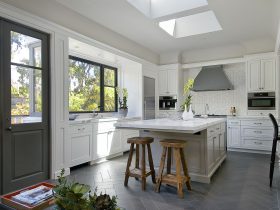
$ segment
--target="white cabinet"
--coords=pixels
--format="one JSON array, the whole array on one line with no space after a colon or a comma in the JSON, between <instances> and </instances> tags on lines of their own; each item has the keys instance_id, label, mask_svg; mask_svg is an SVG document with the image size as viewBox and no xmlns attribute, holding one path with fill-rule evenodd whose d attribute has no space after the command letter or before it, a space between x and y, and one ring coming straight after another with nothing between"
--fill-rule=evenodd
<instances>
[{"instance_id":1,"label":"white cabinet","mask_svg":"<svg viewBox=\"0 0 280 210\"><path fill-rule=\"evenodd\" d=\"M272 91L276 91L276 60L273 58L269 58L265 59L261 59L249 60L247 63L247 86L248 92Z\"/></svg>"},{"instance_id":2,"label":"white cabinet","mask_svg":"<svg viewBox=\"0 0 280 210\"><path fill-rule=\"evenodd\" d=\"M207 160L208 169L211 169L214 165L215 161L214 152L214 141L213 137L208 137L207 140L207 158L208 162Z\"/></svg>"},{"instance_id":3,"label":"white cabinet","mask_svg":"<svg viewBox=\"0 0 280 210\"><path fill-rule=\"evenodd\" d=\"M130 144L127 143L127 140L128 138L137 137L139 136L139 131L134 130L130 130L122 129L121 131L121 135L122 149L124 152L129 150L130 148Z\"/></svg>"},{"instance_id":4,"label":"white cabinet","mask_svg":"<svg viewBox=\"0 0 280 210\"><path fill-rule=\"evenodd\" d=\"M247 118L239 120L233 119L234 120L229 119L228 121L227 140L229 149L243 149L257 151L255 150L264 151L269 151L271 150L273 135L273 127L271 121L268 119L260 119L256 118L254 119Z\"/></svg>"},{"instance_id":5,"label":"white cabinet","mask_svg":"<svg viewBox=\"0 0 280 210\"><path fill-rule=\"evenodd\" d=\"M93 160L98 160L96 159L102 158L122 152L121 135L121 131L119 130L112 130L112 131L97 133L98 134L94 135L93 142Z\"/></svg>"},{"instance_id":6,"label":"white cabinet","mask_svg":"<svg viewBox=\"0 0 280 210\"><path fill-rule=\"evenodd\" d=\"M227 129L227 138L228 146L229 148L234 147L232 148L236 147L240 147L241 146L240 133L240 126L228 126Z\"/></svg>"},{"instance_id":7,"label":"white cabinet","mask_svg":"<svg viewBox=\"0 0 280 210\"><path fill-rule=\"evenodd\" d=\"M71 154L69 155L70 159L70 167L91 161L92 151L92 129L91 125L76 125L74 126L70 126L70 147L70 151L66 151Z\"/></svg>"},{"instance_id":8,"label":"white cabinet","mask_svg":"<svg viewBox=\"0 0 280 210\"><path fill-rule=\"evenodd\" d=\"M159 73L159 95L176 95L178 91L178 75L177 70L160 70Z\"/></svg>"}]
</instances>

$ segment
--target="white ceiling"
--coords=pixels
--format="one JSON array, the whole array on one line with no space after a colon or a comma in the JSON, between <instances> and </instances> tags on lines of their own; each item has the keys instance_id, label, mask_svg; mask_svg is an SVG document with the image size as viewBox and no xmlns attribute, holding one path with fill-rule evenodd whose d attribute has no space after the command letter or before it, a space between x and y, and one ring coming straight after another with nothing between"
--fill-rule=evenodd
<instances>
[{"instance_id":1,"label":"white ceiling","mask_svg":"<svg viewBox=\"0 0 280 210\"><path fill-rule=\"evenodd\" d=\"M157 53L178 52L183 52L200 49L230 45L234 45L249 46L255 39L258 42L270 40L275 43L277 31L277 25L275 5L276 0L208 0L209 5L191 10L178 13L174 16L170 15L164 19L160 18L154 20L147 17L130 4L125 0L55 0L58 2L84 16L122 35ZM215 32L176 39L169 35L158 26L157 22L201 12L209 10L213 10L223 30Z\"/></svg>"}]
</instances>

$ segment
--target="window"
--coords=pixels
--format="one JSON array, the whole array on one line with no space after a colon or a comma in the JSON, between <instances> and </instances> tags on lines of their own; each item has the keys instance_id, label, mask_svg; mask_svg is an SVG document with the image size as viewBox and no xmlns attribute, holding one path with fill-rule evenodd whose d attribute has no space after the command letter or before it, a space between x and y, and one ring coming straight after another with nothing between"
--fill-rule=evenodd
<instances>
[{"instance_id":1,"label":"window","mask_svg":"<svg viewBox=\"0 0 280 210\"><path fill-rule=\"evenodd\" d=\"M117 69L109 66L87 60L72 56L69 57L70 63L69 76L70 80L69 95L69 112L91 112L94 110L98 112L113 112L117 111L117 97L115 88L117 87Z\"/></svg>"}]
</instances>

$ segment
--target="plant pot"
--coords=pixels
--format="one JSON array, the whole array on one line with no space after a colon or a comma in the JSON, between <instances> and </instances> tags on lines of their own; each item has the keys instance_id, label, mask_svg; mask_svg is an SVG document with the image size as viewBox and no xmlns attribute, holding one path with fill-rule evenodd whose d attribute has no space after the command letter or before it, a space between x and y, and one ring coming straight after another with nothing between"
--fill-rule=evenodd
<instances>
[{"instance_id":1,"label":"plant pot","mask_svg":"<svg viewBox=\"0 0 280 210\"><path fill-rule=\"evenodd\" d=\"M128 113L128 109L119 109L118 112L119 116L122 117L126 117Z\"/></svg>"}]
</instances>

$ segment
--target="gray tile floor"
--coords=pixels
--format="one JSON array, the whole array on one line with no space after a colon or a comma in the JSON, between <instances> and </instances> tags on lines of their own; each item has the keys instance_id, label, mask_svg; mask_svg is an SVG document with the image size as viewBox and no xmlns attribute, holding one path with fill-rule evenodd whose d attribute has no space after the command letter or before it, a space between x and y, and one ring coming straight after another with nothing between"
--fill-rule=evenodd
<instances>
[{"instance_id":1,"label":"gray tile floor","mask_svg":"<svg viewBox=\"0 0 280 210\"><path fill-rule=\"evenodd\" d=\"M118 205L128 210L185 210L238 210L254 210L279 209L279 191L280 187L279 176L279 171L276 167L273 187L269 188L268 182L269 160L270 155L229 152L226 160L213 177L211 184L204 184L192 182L192 191L185 190L185 199L178 199L175 188L163 185L160 193L153 192L153 185L149 176L147 184L147 189L145 192L141 191L141 182L137 181L133 178L129 178L129 185L127 188L123 186L124 174L127 159L127 155L101 164L76 168L71 171L71 178L79 182L90 185L94 188L97 187L98 191L109 194L118 196Z\"/></svg>"}]
</instances>

